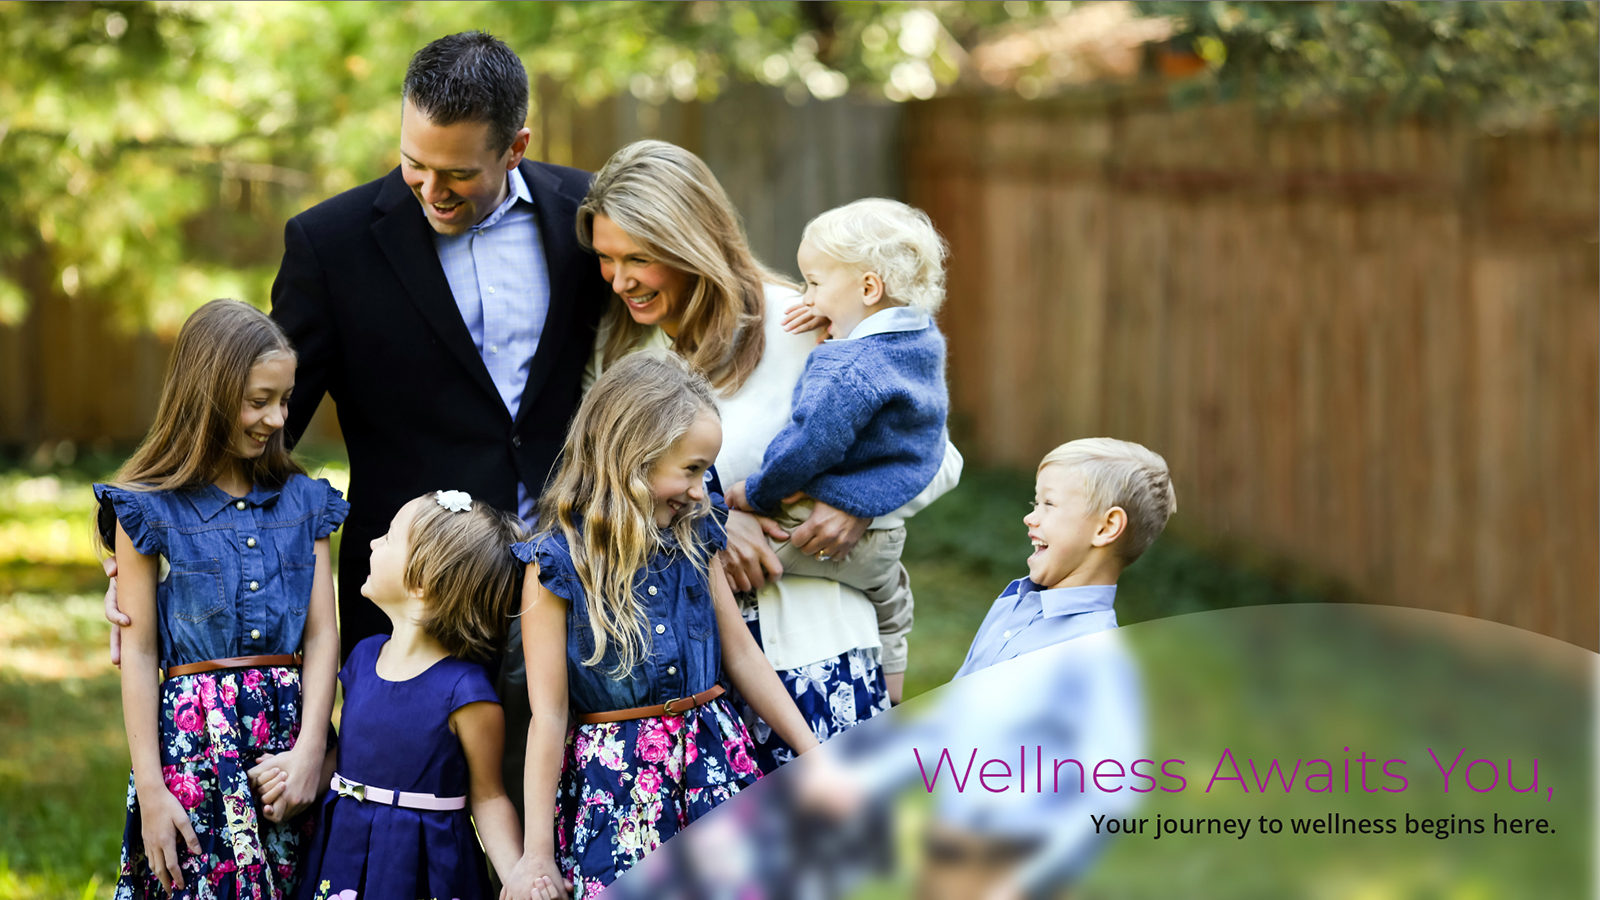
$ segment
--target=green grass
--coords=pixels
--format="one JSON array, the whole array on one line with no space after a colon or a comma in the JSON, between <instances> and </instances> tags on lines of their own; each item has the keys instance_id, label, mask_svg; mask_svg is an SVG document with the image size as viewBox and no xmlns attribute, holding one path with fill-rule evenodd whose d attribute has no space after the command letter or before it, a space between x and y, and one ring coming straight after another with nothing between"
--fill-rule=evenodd
<instances>
[{"instance_id":1,"label":"green grass","mask_svg":"<svg viewBox=\"0 0 1600 900\"><path fill-rule=\"evenodd\" d=\"M118 677L105 659L106 632L100 602L104 582L90 537L91 482L108 478L121 458L109 451L79 455L69 463L14 460L0 471L0 900L109 897L120 844L128 762L122 727ZM906 561L916 590L917 612L907 684L908 698L947 682L957 669L984 614L1005 583L1023 574L1030 549L1021 521L1032 493L1032 477L1008 471L968 471L962 485L908 523ZM1320 598L1283 577L1168 533L1124 577L1117 602L1123 623L1211 608ZM347 486L349 472L340 447L319 447L301 455L313 473Z\"/></svg>"}]
</instances>

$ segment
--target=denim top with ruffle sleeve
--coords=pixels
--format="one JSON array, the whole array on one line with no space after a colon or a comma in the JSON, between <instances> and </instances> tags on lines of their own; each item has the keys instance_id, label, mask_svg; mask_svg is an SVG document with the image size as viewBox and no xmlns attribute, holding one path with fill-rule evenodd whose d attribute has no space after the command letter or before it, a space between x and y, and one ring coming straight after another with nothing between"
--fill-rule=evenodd
<instances>
[{"instance_id":1,"label":"denim top with ruffle sleeve","mask_svg":"<svg viewBox=\"0 0 1600 900\"><path fill-rule=\"evenodd\" d=\"M634 578L634 591L646 618L647 654L630 673L615 678L616 650L608 645L605 656L590 667L582 663L593 654L595 642L584 592L565 535L554 531L511 546L511 552L524 563L537 562L541 585L567 602L566 645L569 703L574 714L605 712L660 704L709 689L721 679L721 649L711 592L707 580L668 533L664 545ZM694 536L707 560L726 545L726 508L715 497L711 514L694 522Z\"/></svg>"},{"instance_id":2,"label":"denim top with ruffle sleeve","mask_svg":"<svg viewBox=\"0 0 1600 900\"><path fill-rule=\"evenodd\" d=\"M330 536L346 518L350 506L327 481L296 474L278 489L253 488L245 497L233 497L214 485L174 491L132 491L105 484L93 485L100 507L98 525L109 546L114 546L113 514L140 553L166 558L157 587L158 651L161 668L241 656L290 654L301 650L315 572L315 541Z\"/></svg>"}]
</instances>

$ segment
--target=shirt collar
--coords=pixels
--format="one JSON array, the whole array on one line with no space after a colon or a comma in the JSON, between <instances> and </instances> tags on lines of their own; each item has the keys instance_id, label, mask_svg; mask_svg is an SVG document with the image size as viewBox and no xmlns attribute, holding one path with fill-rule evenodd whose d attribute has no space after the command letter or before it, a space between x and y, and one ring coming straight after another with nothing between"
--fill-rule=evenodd
<instances>
[{"instance_id":1,"label":"shirt collar","mask_svg":"<svg viewBox=\"0 0 1600 900\"><path fill-rule=\"evenodd\" d=\"M1116 591L1116 584L1110 585L1091 585L1040 591L1040 599L1044 616L1052 617L1091 612L1112 610Z\"/></svg>"},{"instance_id":2,"label":"shirt collar","mask_svg":"<svg viewBox=\"0 0 1600 900\"><path fill-rule=\"evenodd\" d=\"M253 487L251 491L242 498L234 497L213 484L208 484L183 492L183 495L204 521L209 521L229 505L235 504L242 499L249 506L263 507L273 504L280 494L280 490L269 490Z\"/></svg>"},{"instance_id":3,"label":"shirt collar","mask_svg":"<svg viewBox=\"0 0 1600 900\"><path fill-rule=\"evenodd\" d=\"M889 307L866 318L853 329L846 339L851 340L884 333L921 330L931 326L931 319L927 313L921 310L909 307Z\"/></svg>"},{"instance_id":4,"label":"shirt collar","mask_svg":"<svg viewBox=\"0 0 1600 900\"><path fill-rule=\"evenodd\" d=\"M533 203L530 193L518 168L512 168L508 174L508 180L510 187L507 197L489 216L468 231L479 232L494 226L519 200Z\"/></svg>"}]
</instances>

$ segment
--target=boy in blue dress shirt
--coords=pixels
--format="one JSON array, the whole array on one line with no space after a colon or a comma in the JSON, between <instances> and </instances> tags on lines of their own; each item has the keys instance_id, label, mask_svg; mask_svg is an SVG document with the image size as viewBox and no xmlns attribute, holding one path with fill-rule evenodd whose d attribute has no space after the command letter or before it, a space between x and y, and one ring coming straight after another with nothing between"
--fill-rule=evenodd
<instances>
[{"instance_id":1,"label":"boy in blue dress shirt","mask_svg":"<svg viewBox=\"0 0 1600 900\"><path fill-rule=\"evenodd\" d=\"M1028 560L1028 577L1012 582L994 603L980 627L957 678L1029 652L1118 626L1113 606L1118 576L1154 542L1176 508L1175 494L1164 458L1140 445L1105 437L1070 441L1047 454L1037 470L1033 510L1023 519L1035 550Z\"/></svg>"}]
</instances>

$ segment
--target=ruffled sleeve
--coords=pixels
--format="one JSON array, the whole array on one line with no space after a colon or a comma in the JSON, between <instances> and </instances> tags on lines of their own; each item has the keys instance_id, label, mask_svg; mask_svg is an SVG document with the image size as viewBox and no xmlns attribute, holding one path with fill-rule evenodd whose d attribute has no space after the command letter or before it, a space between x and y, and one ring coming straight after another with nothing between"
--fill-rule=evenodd
<instances>
[{"instance_id":1,"label":"ruffled sleeve","mask_svg":"<svg viewBox=\"0 0 1600 900\"><path fill-rule=\"evenodd\" d=\"M554 534L544 534L533 540L512 545L511 551L520 561L536 563L539 567L538 580L550 592L566 600L570 605L580 603L585 596L564 535Z\"/></svg>"},{"instance_id":2,"label":"ruffled sleeve","mask_svg":"<svg viewBox=\"0 0 1600 900\"><path fill-rule=\"evenodd\" d=\"M708 554L713 554L725 548L727 543L726 525L729 513L722 496L711 492L710 497L711 513L695 521L695 537Z\"/></svg>"},{"instance_id":3,"label":"ruffled sleeve","mask_svg":"<svg viewBox=\"0 0 1600 900\"><path fill-rule=\"evenodd\" d=\"M119 523L131 539L136 550L144 555L152 556L166 552L161 531L151 513L148 502L151 498L146 494L97 483L93 488L99 507L97 524L108 547L115 547L115 528L113 522Z\"/></svg>"},{"instance_id":4,"label":"ruffled sleeve","mask_svg":"<svg viewBox=\"0 0 1600 900\"><path fill-rule=\"evenodd\" d=\"M464 662L462 666L462 673L452 690L448 707L451 712L469 704L477 702L489 702L499 704L500 700L482 667L474 663Z\"/></svg>"},{"instance_id":5,"label":"ruffled sleeve","mask_svg":"<svg viewBox=\"0 0 1600 900\"><path fill-rule=\"evenodd\" d=\"M350 506L344 499L342 493L331 485L326 479L316 479L312 484L322 491L322 504L313 536L317 541L328 537L341 526L349 514Z\"/></svg>"}]
</instances>

